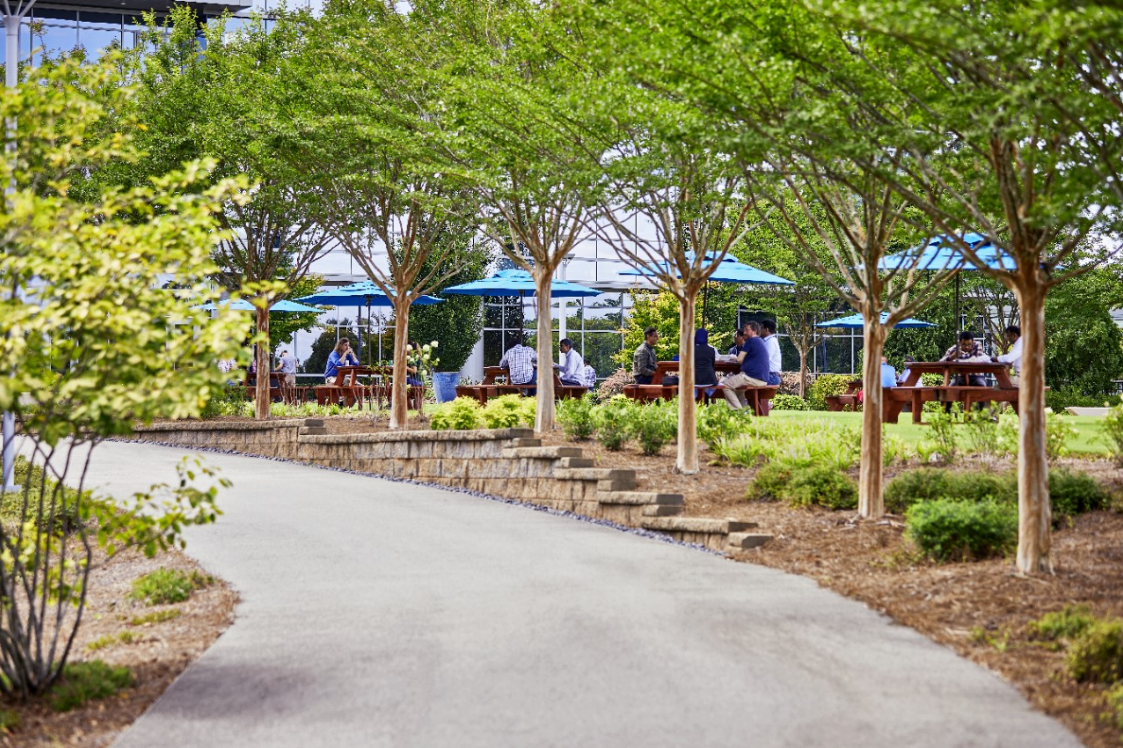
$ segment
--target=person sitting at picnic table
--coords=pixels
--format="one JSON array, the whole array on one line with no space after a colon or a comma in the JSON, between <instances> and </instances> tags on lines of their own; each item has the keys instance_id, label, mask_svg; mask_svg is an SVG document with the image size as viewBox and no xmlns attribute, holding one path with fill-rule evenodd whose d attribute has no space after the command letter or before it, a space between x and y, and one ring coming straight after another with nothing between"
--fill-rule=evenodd
<instances>
[{"instance_id":1,"label":"person sitting at picnic table","mask_svg":"<svg viewBox=\"0 0 1123 748\"><path fill-rule=\"evenodd\" d=\"M976 340L972 332L964 331L959 334L959 343L949 349L940 360L946 362L990 362L990 357L985 354L981 346ZM960 376L956 377L955 386L986 386L985 378L981 375L973 374L968 377Z\"/></svg>"},{"instance_id":2,"label":"person sitting at picnic table","mask_svg":"<svg viewBox=\"0 0 1123 748\"><path fill-rule=\"evenodd\" d=\"M887 356L882 356L880 365L882 388L892 388L896 386L897 382L897 374L895 369L888 361Z\"/></svg>"},{"instance_id":3,"label":"person sitting at picnic table","mask_svg":"<svg viewBox=\"0 0 1123 748\"><path fill-rule=\"evenodd\" d=\"M324 374L326 384L334 384L338 374L338 368L342 366L352 365L359 366L359 360L351 348L347 338L341 338L337 343L336 347L329 355Z\"/></svg>"},{"instance_id":4,"label":"person sitting at picnic table","mask_svg":"<svg viewBox=\"0 0 1123 748\"><path fill-rule=\"evenodd\" d=\"M767 385L768 371L768 352L763 341L760 337L760 325L754 321L746 324L745 329L746 338L738 357L741 371L726 377L722 382L724 389L724 396L732 409L743 409L748 403L744 390L749 387L762 387Z\"/></svg>"},{"instance_id":5,"label":"person sitting at picnic table","mask_svg":"<svg viewBox=\"0 0 1123 748\"><path fill-rule=\"evenodd\" d=\"M769 319L765 319L760 324L762 332L762 339L768 351L769 359L769 376L767 381L768 385L779 385L781 382L782 360L779 340L777 334L776 321Z\"/></svg>"},{"instance_id":6,"label":"person sitting at picnic table","mask_svg":"<svg viewBox=\"0 0 1123 748\"><path fill-rule=\"evenodd\" d=\"M734 356L739 355L745 339L744 335L741 329L737 329L734 333L734 344L729 350L727 355Z\"/></svg>"},{"instance_id":7,"label":"person sitting at picnic table","mask_svg":"<svg viewBox=\"0 0 1123 748\"><path fill-rule=\"evenodd\" d=\"M1023 345L1021 335L1020 327L1015 325L1010 325L1004 329L1004 336L1011 345L1011 347L1007 353L992 358L993 362L1009 364L1013 369L1013 375L1011 379L1012 384L1017 385L1021 366Z\"/></svg>"},{"instance_id":8,"label":"person sitting at picnic table","mask_svg":"<svg viewBox=\"0 0 1123 748\"><path fill-rule=\"evenodd\" d=\"M523 336L519 331L513 334L514 340L513 344L504 354L500 361L499 366L508 370L509 385L536 385L536 371L537 355L534 350L524 344ZM536 393L536 387L529 387L523 391L528 395Z\"/></svg>"},{"instance_id":9,"label":"person sitting at picnic table","mask_svg":"<svg viewBox=\"0 0 1123 748\"><path fill-rule=\"evenodd\" d=\"M564 358L564 363L554 365L559 371L559 378L562 384L572 386L586 386L584 372L584 362L580 353L575 350L571 339L565 338L560 341L559 345L560 351Z\"/></svg>"},{"instance_id":10,"label":"person sitting at picnic table","mask_svg":"<svg viewBox=\"0 0 1123 748\"><path fill-rule=\"evenodd\" d=\"M695 387L702 387L708 385L717 385L718 381L715 366L717 351L708 341L708 331L704 329L698 329L695 334L694 361ZM713 394L715 389L706 389L704 395L707 402Z\"/></svg>"},{"instance_id":11,"label":"person sitting at picnic table","mask_svg":"<svg viewBox=\"0 0 1123 748\"><path fill-rule=\"evenodd\" d=\"M282 350L277 367L275 371L281 375L281 383L285 386L289 388L295 387L296 381L296 370L298 362L296 358L290 354L289 350Z\"/></svg>"},{"instance_id":12,"label":"person sitting at picnic table","mask_svg":"<svg viewBox=\"0 0 1123 748\"><path fill-rule=\"evenodd\" d=\"M658 339L658 333L655 327L647 327L644 332L645 340L635 351L633 357L633 376L637 385L650 385L657 368L657 359L654 347Z\"/></svg>"},{"instance_id":13,"label":"person sitting at picnic table","mask_svg":"<svg viewBox=\"0 0 1123 748\"><path fill-rule=\"evenodd\" d=\"M902 387L911 375L910 364L915 363L916 359L911 356L904 356L904 369L897 379L897 385Z\"/></svg>"}]
</instances>

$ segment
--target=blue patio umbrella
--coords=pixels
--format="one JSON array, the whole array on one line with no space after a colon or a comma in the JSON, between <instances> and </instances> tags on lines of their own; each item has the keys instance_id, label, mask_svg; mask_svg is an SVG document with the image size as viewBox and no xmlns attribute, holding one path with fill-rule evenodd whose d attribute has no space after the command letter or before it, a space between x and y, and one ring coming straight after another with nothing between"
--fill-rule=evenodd
<instances>
[{"instance_id":1,"label":"blue patio umbrella","mask_svg":"<svg viewBox=\"0 0 1123 748\"><path fill-rule=\"evenodd\" d=\"M848 316L819 323L815 326L821 328L864 328L864 320L860 314L854 314ZM896 324L894 328L923 328L936 326L935 324L920 320L912 319L906 319ZM886 311L880 314L882 324L885 324L889 315Z\"/></svg>"},{"instance_id":2,"label":"blue patio umbrella","mask_svg":"<svg viewBox=\"0 0 1123 748\"><path fill-rule=\"evenodd\" d=\"M882 270L907 269L914 267L918 270L931 271L955 270L955 323L958 328L960 321L960 271L979 271L978 266L968 260L956 244L954 236L938 235L929 240L925 245L919 245L909 250L884 257L877 266ZM963 241L969 245L978 258L992 269L1016 270L1016 263L1013 258L1006 254L980 234L969 232L962 235Z\"/></svg>"},{"instance_id":3,"label":"blue patio umbrella","mask_svg":"<svg viewBox=\"0 0 1123 748\"><path fill-rule=\"evenodd\" d=\"M258 308L245 299L221 301L217 303L209 302L194 308L204 310L213 310L217 308L241 311L254 311ZM270 307L270 312L322 312L322 309L287 300L282 300Z\"/></svg>"},{"instance_id":4,"label":"blue patio umbrella","mask_svg":"<svg viewBox=\"0 0 1123 748\"><path fill-rule=\"evenodd\" d=\"M505 269L487 278L448 287L442 290L442 294L482 296L522 296L536 294L536 288L533 278L528 271L520 269ZM552 279L550 298L574 298L599 296L601 292L591 288L563 280Z\"/></svg>"},{"instance_id":5,"label":"blue patio umbrella","mask_svg":"<svg viewBox=\"0 0 1123 748\"><path fill-rule=\"evenodd\" d=\"M356 306L360 320L362 307L366 306L368 314L368 331L370 325L371 307L390 307L394 302L376 284L369 280L362 281L339 287L323 287L314 294L299 298L300 302L338 306ZM413 301L410 306L442 303L443 299L426 295L422 295ZM356 339L356 344L361 361L361 341Z\"/></svg>"},{"instance_id":6,"label":"blue patio umbrella","mask_svg":"<svg viewBox=\"0 0 1123 748\"><path fill-rule=\"evenodd\" d=\"M708 280L712 282L723 283L781 285L796 285L794 282L747 264L727 255L718 265ZM652 277L667 271L670 263L661 263L661 267L657 270L650 268L637 269L633 268L621 271L621 275L634 275L646 277ZM703 288L703 307L702 314L703 326L705 322L707 297L706 290L708 286ZM706 255L705 259L712 259L715 255ZM688 258L693 259L693 253L688 253Z\"/></svg>"}]
</instances>

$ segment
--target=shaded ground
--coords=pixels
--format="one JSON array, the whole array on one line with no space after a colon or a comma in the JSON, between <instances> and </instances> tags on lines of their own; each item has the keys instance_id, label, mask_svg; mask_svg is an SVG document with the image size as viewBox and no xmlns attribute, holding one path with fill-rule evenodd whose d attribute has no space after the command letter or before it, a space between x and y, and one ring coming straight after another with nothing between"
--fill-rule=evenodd
<instances>
[{"instance_id":1,"label":"shaded ground","mask_svg":"<svg viewBox=\"0 0 1123 748\"><path fill-rule=\"evenodd\" d=\"M1097 616L1123 616L1123 513L1097 512L1082 516L1054 533L1056 576L1032 579L1016 575L1009 560L937 565L920 558L904 536L903 517L889 516L880 522L858 521L854 514L820 509L792 509L781 503L746 501L744 495L754 471L739 467L711 465L694 477L674 474L674 445L667 445L657 457L644 457L633 444L618 452L609 452L594 441L579 445L603 467L635 468L640 474L640 487L685 494L687 515L752 520L776 538L763 548L737 554L735 558L814 578L819 584L861 601L997 672L1019 688L1041 710L1061 720L1092 748L1118 748L1123 734L1100 717L1105 708L1102 686L1077 684L1063 674L1064 655L1030 639L1026 623L1073 603L1087 604ZM1061 464L1093 475L1119 496L1123 493L1123 472L1107 460L1065 459ZM988 463L968 459L958 464L961 469L1013 470L1012 460ZM900 464L885 471L888 477L918 466ZM557 434L548 443L572 444ZM703 463L714 455L704 450Z\"/></svg>"},{"instance_id":2,"label":"shaded ground","mask_svg":"<svg viewBox=\"0 0 1123 748\"><path fill-rule=\"evenodd\" d=\"M190 664L196 660L232 622L237 596L221 579L194 593L187 601L174 605L148 606L128 600L132 580L160 567L204 571L182 553L169 552L149 560L139 553L124 554L91 574L89 600L70 661L100 659L112 665L127 665L134 674L134 686L108 699L88 702L85 706L62 714L54 712L45 698L25 703L0 702L0 709L19 712L20 726L0 736L2 748L52 748L63 747L99 748L109 745L122 730L134 722ZM181 614L172 620L131 626L130 619L175 608ZM114 643L91 651L87 645L100 639L115 638L123 634L132 641Z\"/></svg>"}]
</instances>

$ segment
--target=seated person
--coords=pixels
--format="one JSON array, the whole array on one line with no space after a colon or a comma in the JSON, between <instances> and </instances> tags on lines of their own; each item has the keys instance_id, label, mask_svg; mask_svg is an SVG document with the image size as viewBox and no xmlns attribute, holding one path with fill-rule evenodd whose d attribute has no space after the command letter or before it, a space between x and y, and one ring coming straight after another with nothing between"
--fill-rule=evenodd
<instances>
[{"instance_id":1,"label":"seated person","mask_svg":"<svg viewBox=\"0 0 1123 748\"><path fill-rule=\"evenodd\" d=\"M743 332L738 328L734 333L734 345L728 350L728 355L733 356L738 356L740 353L745 340Z\"/></svg>"},{"instance_id":2,"label":"seated person","mask_svg":"<svg viewBox=\"0 0 1123 748\"><path fill-rule=\"evenodd\" d=\"M536 371L537 355L535 351L524 344L522 332L514 332L514 344L505 352L498 366L509 370L509 384L516 385L536 385ZM524 394L532 394L536 393L536 387L531 386L524 390Z\"/></svg>"},{"instance_id":3,"label":"seated person","mask_svg":"<svg viewBox=\"0 0 1123 748\"><path fill-rule=\"evenodd\" d=\"M409 386L422 386L423 384L419 371L422 353L420 346L416 341L410 341L407 346L407 364L406 369L407 375L406 379Z\"/></svg>"},{"instance_id":4,"label":"seated person","mask_svg":"<svg viewBox=\"0 0 1123 748\"><path fill-rule=\"evenodd\" d=\"M750 321L745 327L746 339L738 358L742 371L726 377L722 382L724 386L724 395L731 408L738 409L746 407L749 401L743 391L749 387L766 387L769 371L768 351L760 336L760 324Z\"/></svg>"},{"instance_id":5,"label":"seated person","mask_svg":"<svg viewBox=\"0 0 1123 748\"><path fill-rule=\"evenodd\" d=\"M708 331L704 329L698 329L695 334L694 363L695 387L702 387L708 385L716 385L718 382L715 367L717 352L715 348L708 343ZM704 392L706 399L714 394L714 389L708 389Z\"/></svg>"},{"instance_id":6,"label":"seated person","mask_svg":"<svg viewBox=\"0 0 1123 748\"><path fill-rule=\"evenodd\" d=\"M915 363L915 358L911 356L904 356L904 369L897 380L897 385L902 387L911 375L910 364Z\"/></svg>"},{"instance_id":7,"label":"seated person","mask_svg":"<svg viewBox=\"0 0 1123 748\"><path fill-rule=\"evenodd\" d=\"M992 358L994 362L1009 364L1013 369L1012 383L1017 386L1020 373L1023 345L1019 326L1011 325L1004 330L1004 336L1011 346L1007 353Z\"/></svg>"},{"instance_id":8,"label":"seated person","mask_svg":"<svg viewBox=\"0 0 1123 748\"><path fill-rule=\"evenodd\" d=\"M633 376L637 385L650 385L657 368L657 360L654 346L658 339L658 331L653 327L648 327L645 331L645 341L635 351L633 357Z\"/></svg>"},{"instance_id":9,"label":"seated person","mask_svg":"<svg viewBox=\"0 0 1123 748\"><path fill-rule=\"evenodd\" d=\"M559 348L564 359L561 364L554 364L559 371L559 378L562 384L570 386L585 386L584 381L584 362L581 354L574 349L571 339L565 338L560 341Z\"/></svg>"},{"instance_id":10,"label":"seated person","mask_svg":"<svg viewBox=\"0 0 1123 748\"><path fill-rule=\"evenodd\" d=\"M887 357L881 356L881 380L883 388L892 388L896 386L897 382L897 375L895 369L888 362Z\"/></svg>"},{"instance_id":11,"label":"seated person","mask_svg":"<svg viewBox=\"0 0 1123 748\"><path fill-rule=\"evenodd\" d=\"M940 361L953 362L990 362L990 357L984 353L980 344L976 341L972 332L964 331L959 334L959 343L948 350ZM974 374L967 377L957 376L954 382L955 386L986 386L985 378L981 375Z\"/></svg>"},{"instance_id":12,"label":"seated person","mask_svg":"<svg viewBox=\"0 0 1123 748\"><path fill-rule=\"evenodd\" d=\"M341 338L338 342L334 350L329 355L324 374L326 384L331 385L335 383L338 373L338 368L342 366L353 365L359 365L358 358L350 347L349 340L345 338Z\"/></svg>"},{"instance_id":13,"label":"seated person","mask_svg":"<svg viewBox=\"0 0 1123 748\"><path fill-rule=\"evenodd\" d=\"M591 365L586 364L583 370L583 382L585 386L591 389L595 387L597 375L594 369Z\"/></svg>"}]
</instances>

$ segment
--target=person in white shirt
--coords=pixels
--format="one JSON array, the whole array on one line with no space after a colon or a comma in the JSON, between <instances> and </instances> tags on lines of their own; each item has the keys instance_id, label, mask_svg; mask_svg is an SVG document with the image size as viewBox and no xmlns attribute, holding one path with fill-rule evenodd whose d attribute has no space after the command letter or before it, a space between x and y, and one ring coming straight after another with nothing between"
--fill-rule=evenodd
<instances>
[{"instance_id":1,"label":"person in white shirt","mask_svg":"<svg viewBox=\"0 0 1123 748\"><path fill-rule=\"evenodd\" d=\"M565 357L561 364L556 364L559 370L559 378L563 384L574 386L585 386L584 369L584 362L580 354L574 349L571 339L566 338L561 340L559 345L561 354Z\"/></svg>"},{"instance_id":2,"label":"person in white shirt","mask_svg":"<svg viewBox=\"0 0 1123 748\"><path fill-rule=\"evenodd\" d=\"M762 339L768 352L769 374L768 385L779 385L781 381L782 360L780 346L776 332L776 321L768 319L761 321Z\"/></svg>"},{"instance_id":3,"label":"person in white shirt","mask_svg":"<svg viewBox=\"0 0 1123 748\"><path fill-rule=\"evenodd\" d=\"M993 362L1005 363L1011 365L1013 369L1013 375L1012 379L1015 385L1020 374L1023 346L1020 329L1017 325L1010 325L1004 331L1004 336L1011 346L1008 352L999 356L993 357Z\"/></svg>"}]
</instances>

